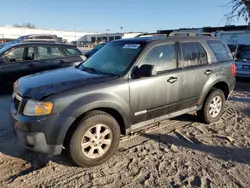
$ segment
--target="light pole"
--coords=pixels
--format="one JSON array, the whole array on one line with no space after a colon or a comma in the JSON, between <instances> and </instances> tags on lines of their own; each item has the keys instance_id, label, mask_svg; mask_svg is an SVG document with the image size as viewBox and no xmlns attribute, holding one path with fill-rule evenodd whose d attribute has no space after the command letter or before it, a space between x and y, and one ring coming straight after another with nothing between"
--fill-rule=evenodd
<instances>
[{"instance_id":1,"label":"light pole","mask_svg":"<svg viewBox=\"0 0 250 188\"><path fill-rule=\"evenodd\" d=\"M106 42L110 41L109 40L109 30L111 29L106 29L107 33L107 41Z\"/></svg>"},{"instance_id":2,"label":"light pole","mask_svg":"<svg viewBox=\"0 0 250 188\"><path fill-rule=\"evenodd\" d=\"M75 39L76 44L77 43L76 40L76 28L74 23L74 27Z\"/></svg>"}]
</instances>

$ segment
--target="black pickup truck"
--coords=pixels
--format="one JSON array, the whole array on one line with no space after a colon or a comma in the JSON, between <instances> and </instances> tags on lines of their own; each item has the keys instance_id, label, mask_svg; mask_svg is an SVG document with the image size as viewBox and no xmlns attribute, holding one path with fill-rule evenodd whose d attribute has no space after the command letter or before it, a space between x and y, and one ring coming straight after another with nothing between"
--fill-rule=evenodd
<instances>
[{"instance_id":1,"label":"black pickup truck","mask_svg":"<svg viewBox=\"0 0 250 188\"><path fill-rule=\"evenodd\" d=\"M217 122L223 113L225 103L235 86L236 67L228 47L221 41L213 37L197 36L174 36L163 39L151 37L141 37L114 41L107 44L94 55L80 65L67 68L63 68L20 78L14 85L14 89L10 111L14 132L22 144L28 148L36 151L54 155L59 155L64 147L75 163L80 166L92 166L100 164L109 159L116 152L121 136L145 128L165 119L191 112L196 112L207 123Z\"/></svg>"}]
</instances>

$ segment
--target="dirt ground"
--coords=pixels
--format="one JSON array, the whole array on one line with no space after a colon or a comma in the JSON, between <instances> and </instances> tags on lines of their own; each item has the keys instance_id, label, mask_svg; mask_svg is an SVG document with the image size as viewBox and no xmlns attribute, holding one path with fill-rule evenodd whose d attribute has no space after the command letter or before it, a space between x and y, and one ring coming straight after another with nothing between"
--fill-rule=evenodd
<instances>
[{"instance_id":1,"label":"dirt ground","mask_svg":"<svg viewBox=\"0 0 250 188\"><path fill-rule=\"evenodd\" d=\"M0 105L1 109L0 116L0 187L94 187L131 187L135 188L144 187L236 187L250 187L250 83L238 83L234 93L228 102L223 116L220 121L214 124L206 125L200 122L194 115L190 114L169 120L165 121L154 127L122 138L119 148L115 155L107 162L99 166L92 168L82 168L73 166L65 153L59 156L47 156L26 150L18 142L11 131L8 113L9 105L10 95L4 95L0 96Z\"/></svg>"}]
</instances>

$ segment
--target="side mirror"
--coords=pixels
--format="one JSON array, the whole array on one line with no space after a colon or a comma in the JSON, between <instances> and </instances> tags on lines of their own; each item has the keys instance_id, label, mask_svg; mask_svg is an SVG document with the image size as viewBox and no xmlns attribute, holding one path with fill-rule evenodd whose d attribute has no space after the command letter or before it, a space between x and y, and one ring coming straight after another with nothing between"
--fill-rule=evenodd
<instances>
[{"instance_id":1,"label":"side mirror","mask_svg":"<svg viewBox=\"0 0 250 188\"><path fill-rule=\"evenodd\" d=\"M12 62L11 60L13 59L11 59L6 56L5 57L1 57L0 60L1 63L7 63L5 64Z\"/></svg>"},{"instance_id":2,"label":"side mirror","mask_svg":"<svg viewBox=\"0 0 250 188\"><path fill-rule=\"evenodd\" d=\"M145 64L141 66L142 67L137 68L135 72L135 76L139 78L142 77L148 77L157 75L157 72L154 65Z\"/></svg>"}]
</instances>

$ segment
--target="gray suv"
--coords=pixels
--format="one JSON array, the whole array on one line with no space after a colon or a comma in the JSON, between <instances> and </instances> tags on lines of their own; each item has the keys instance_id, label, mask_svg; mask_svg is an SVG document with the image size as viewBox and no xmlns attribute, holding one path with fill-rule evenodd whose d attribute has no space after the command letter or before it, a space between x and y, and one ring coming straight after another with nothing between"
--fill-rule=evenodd
<instances>
[{"instance_id":1,"label":"gray suv","mask_svg":"<svg viewBox=\"0 0 250 188\"><path fill-rule=\"evenodd\" d=\"M236 67L229 49L222 41L212 37L198 36L194 37L186 36L174 36L166 38L142 37L118 40L109 43L83 63L77 66L49 71L20 78L14 85L14 91L10 110L13 128L14 132L22 144L28 148L36 151L54 155L59 155L64 147L77 165L88 167L101 164L110 158L117 149L121 135L125 135L152 125L157 122L191 112L196 112L207 123L217 122L222 115L225 103L235 86Z\"/></svg>"}]
</instances>

